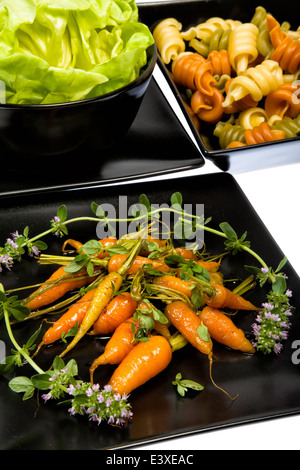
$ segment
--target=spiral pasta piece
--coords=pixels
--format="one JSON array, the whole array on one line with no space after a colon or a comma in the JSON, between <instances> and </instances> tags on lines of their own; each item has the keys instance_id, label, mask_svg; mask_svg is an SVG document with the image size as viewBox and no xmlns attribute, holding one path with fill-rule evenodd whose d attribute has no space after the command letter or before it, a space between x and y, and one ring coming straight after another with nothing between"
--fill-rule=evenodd
<instances>
[{"instance_id":1,"label":"spiral pasta piece","mask_svg":"<svg viewBox=\"0 0 300 470\"><path fill-rule=\"evenodd\" d=\"M209 54L206 61L211 62L213 70L213 75L217 75L220 76L225 75L230 76L231 74L231 67L229 54L227 50L214 50L209 53Z\"/></svg>"},{"instance_id":2,"label":"spiral pasta piece","mask_svg":"<svg viewBox=\"0 0 300 470\"><path fill-rule=\"evenodd\" d=\"M237 124L241 125L244 129L252 129L255 127L259 126L262 122L265 122L269 119L265 110L259 107L253 107L255 108L250 108L241 112L237 120Z\"/></svg>"},{"instance_id":3,"label":"spiral pasta piece","mask_svg":"<svg viewBox=\"0 0 300 470\"><path fill-rule=\"evenodd\" d=\"M223 94L217 89L215 87L211 96L206 95L198 90L196 90L192 96L191 101L191 107L193 111L198 117L200 119L206 122L213 124L219 121L222 117L224 112L223 110L222 103L224 100Z\"/></svg>"},{"instance_id":4,"label":"spiral pasta piece","mask_svg":"<svg viewBox=\"0 0 300 470\"><path fill-rule=\"evenodd\" d=\"M258 105L258 101L253 99L251 95L249 94L225 107L223 105L224 109L224 113L229 114L233 114L247 109L256 107ZM225 93L227 96L230 86L231 82L233 81L233 78L231 78L226 82L225 87Z\"/></svg>"},{"instance_id":5,"label":"spiral pasta piece","mask_svg":"<svg viewBox=\"0 0 300 470\"><path fill-rule=\"evenodd\" d=\"M265 100L265 110L269 118L272 118L272 116L276 116L276 119L282 119L285 115L289 117L294 118L298 116L300 112L300 100L297 96L297 92L300 91L300 86L295 83L281 85L275 90L268 95Z\"/></svg>"},{"instance_id":6,"label":"spiral pasta piece","mask_svg":"<svg viewBox=\"0 0 300 470\"><path fill-rule=\"evenodd\" d=\"M267 24L267 12L265 8L259 5L255 10L255 12L250 22L257 26L258 30L257 45L258 51L264 58L269 58L273 49L272 43L271 42L269 30Z\"/></svg>"},{"instance_id":7,"label":"spiral pasta piece","mask_svg":"<svg viewBox=\"0 0 300 470\"><path fill-rule=\"evenodd\" d=\"M293 119L287 116L286 116L281 120L274 122L271 126L272 129L277 130L281 130L285 132L286 138L292 138L297 137L300 133L300 114L295 118Z\"/></svg>"},{"instance_id":8,"label":"spiral pasta piece","mask_svg":"<svg viewBox=\"0 0 300 470\"><path fill-rule=\"evenodd\" d=\"M195 38L202 39L210 37L215 30L219 29L224 30L232 30L238 25L242 23L238 20L225 20L220 17L212 17L207 20L203 22L191 27L187 30L182 32L182 38L187 41L189 41Z\"/></svg>"},{"instance_id":9,"label":"spiral pasta piece","mask_svg":"<svg viewBox=\"0 0 300 470\"><path fill-rule=\"evenodd\" d=\"M216 125L213 132L214 136L218 137L221 149L224 149L233 142L245 143L245 139L244 134L245 130L242 126L233 123L229 121L225 122L219 121Z\"/></svg>"},{"instance_id":10,"label":"spiral pasta piece","mask_svg":"<svg viewBox=\"0 0 300 470\"><path fill-rule=\"evenodd\" d=\"M245 140L247 145L253 145L261 143L270 142L285 139L286 135L284 131L280 130L273 130L267 122L263 122L259 126L252 128L254 129L249 129L245 130L244 134Z\"/></svg>"},{"instance_id":11,"label":"spiral pasta piece","mask_svg":"<svg viewBox=\"0 0 300 470\"><path fill-rule=\"evenodd\" d=\"M180 55L177 61L173 63L172 71L174 80L176 84L183 86L192 90L198 90L205 94L212 96L214 92L213 90L213 86L216 82L212 74L213 72L212 63L208 61L198 54L194 53L185 53Z\"/></svg>"},{"instance_id":12,"label":"spiral pasta piece","mask_svg":"<svg viewBox=\"0 0 300 470\"><path fill-rule=\"evenodd\" d=\"M230 29L224 30L218 27L210 36L202 40L195 38L189 42L189 46L204 57L207 57L209 53L213 50L227 50L228 48L229 38L232 31Z\"/></svg>"},{"instance_id":13,"label":"spiral pasta piece","mask_svg":"<svg viewBox=\"0 0 300 470\"><path fill-rule=\"evenodd\" d=\"M259 64L255 67L251 67L242 75L235 77L230 84L227 95L223 104L224 108L230 105L235 101L237 101L243 98L247 95L250 95L254 100L258 102L276 88L283 83L283 73L281 68L276 61L266 60Z\"/></svg>"},{"instance_id":14,"label":"spiral pasta piece","mask_svg":"<svg viewBox=\"0 0 300 470\"><path fill-rule=\"evenodd\" d=\"M169 64L172 60L176 60L178 56L181 52L185 51L185 43L182 38L180 33L182 26L175 18L167 18L159 23L155 28L153 32L153 37L156 43L157 47L162 59L165 64Z\"/></svg>"},{"instance_id":15,"label":"spiral pasta piece","mask_svg":"<svg viewBox=\"0 0 300 470\"><path fill-rule=\"evenodd\" d=\"M258 30L257 26L251 23L243 23L234 29L231 34L229 38L228 50L232 67L236 71L237 75L241 74L247 70L249 63L253 62L257 58L258 54L257 44Z\"/></svg>"},{"instance_id":16,"label":"spiral pasta piece","mask_svg":"<svg viewBox=\"0 0 300 470\"><path fill-rule=\"evenodd\" d=\"M274 49L274 51L271 56L271 59L278 62L284 71L286 71L292 74L297 72L300 66L300 41L294 39L285 32L281 30L279 22L271 15L267 13L267 24L270 32L270 36Z\"/></svg>"}]
</instances>

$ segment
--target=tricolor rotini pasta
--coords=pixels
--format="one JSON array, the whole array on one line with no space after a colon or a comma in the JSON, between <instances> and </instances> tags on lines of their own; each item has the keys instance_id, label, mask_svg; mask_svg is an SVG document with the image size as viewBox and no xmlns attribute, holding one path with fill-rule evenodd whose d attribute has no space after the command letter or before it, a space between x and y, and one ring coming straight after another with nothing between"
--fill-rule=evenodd
<instances>
[{"instance_id":1,"label":"tricolor rotini pasta","mask_svg":"<svg viewBox=\"0 0 300 470\"><path fill-rule=\"evenodd\" d=\"M201 135L204 143L210 149L215 146L217 140L220 149L240 147L290 138L297 138L300 134L300 25L292 28L290 23L283 18L281 23L261 6L257 6L251 19L244 22L234 18L224 19L218 16L206 19L184 29L179 19L167 18L157 25L153 34L162 60L166 65L174 82L177 86L196 128Z\"/></svg>"}]
</instances>

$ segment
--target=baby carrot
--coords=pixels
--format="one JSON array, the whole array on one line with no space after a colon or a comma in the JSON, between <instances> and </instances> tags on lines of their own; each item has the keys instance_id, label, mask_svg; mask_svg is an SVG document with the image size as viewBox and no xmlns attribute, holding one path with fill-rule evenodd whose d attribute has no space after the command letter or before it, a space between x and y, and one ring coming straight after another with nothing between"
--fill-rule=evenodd
<instances>
[{"instance_id":1,"label":"baby carrot","mask_svg":"<svg viewBox=\"0 0 300 470\"><path fill-rule=\"evenodd\" d=\"M121 287L123 282L123 278L143 243L143 239L140 239L135 246L131 253L126 258L120 267L117 272L109 272L99 284L91 301L84 318L75 336L64 351L59 355L62 357L69 352L88 331L96 321L103 310L111 300L115 290L117 292Z\"/></svg>"},{"instance_id":2,"label":"baby carrot","mask_svg":"<svg viewBox=\"0 0 300 470\"><path fill-rule=\"evenodd\" d=\"M206 307L199 313L199 318L208 329L210 336L215 340L235 350L239 350L243 352L251 354L255 353L255 350L250 341L245 336L243 330L239 329L226 314L215 308Z\"/></svg>"},{"instance_id":3,"label":"baby carrot","mask_svg":"<svg viewBox=\"0 0 300 470\"><path fill-rule=\"evenodd\" d=\"M56 270L42 286L31 294L28 298L22 302L32 311L36 310L46 305L48 305L54 302L70 291L81 287L90 283L96 277L91 277L87 275L86 271L74 274L69 274L65 271L63 266Z\"/></svg>"},{"instance_id":4,"label":"baby carrot","mask_svg":"<svg viewBox=\"0 0 300 470\"><path fill-rule=\"evenodd\" d=\"M45 333L40 344L37 349L36 352L44 345L48 345L53 343L61 339L63 333L66 333L77 324L80 325L84 317L91 300L95 292L95 288L91 289L85 294L75 303L56 321L53 324Z\"/></svg>"},{"instance_id":5,"label":"baby carrot","mask_svg":"<svg viewBox=\"0 0 300 470\"><path fill-rule=\"evenodd\" d=\"M137 255L132 264L128 270L127 270L126 274L136 274L140 268L146 265L150 265L153 269L165 272L166 271L170 271L171 268L166 265L163 260L156 259L152 259ZM113 272L117 271L126 258L127 255L116 254L111 257L108 263L108 271Z\"/></svg>"},{"instance_id":6,"label":"baby carrot","mask_svg":"<svg viewBox=\"0 0 300 470\"><path fill-rule=\"evenodd\" d=\"M192 259L196 261L198 259L196 255L193 251L183 247L178 247L174 249L178 254L187 259Z\"/></svg>"},{"instance_id":7,"label":"baby carrot","mask_svg":"<svg viewBox=\"0 0 300 470\"><path fill-rule=\"evenodd\" d=\"M172 358L172 353L170 344L165 338L159 335L151 336L148 341L138 343L125 357L113 373L108 383L116 393L124 394L128 394L164 370L169 364Z\"/></svg>"},{"instance_id":8,"label":"baby carrot","mask_svg":"<svg viewBox=\"0 0 300 470\"><path fill-rule=\"evenodd\" d=\"M234 293L224 286L218 284L214 284L213 287L215 290L215 294L212 296L204 295L205 303L211 307L218 308L227 308L241 310L257 310L259 309L250 302L243 297Z\"/></svg>"},{"instance_id":9,"label":"baby carrot","mask_svg":"<svg viewBox=\"0 0 300 470\"><path fill-rule=\"evenodd\" d=\"M93 297L91 300L82 322L79 328L77 333L73 339L66 348L60 355L61 358L74 347L83 336L87 333L90 328L95 322L100 314L112 298L114 288L117 292L122 285L123 279L122 275L116 272L117 273L110 273L101 281L99 285L96 289Z\"/></svg>"},{"instance_id":10,"label":"baby carrot","mask_svg":"<svg viewBox=\"0 0 300 470\"><path fill-rule=\"evenodd\" d=\"M103 353L95 359L89 369L90 375L90 382L93 383L93 377L95 371L99 365L110 364L119 364L137 343L133 341L135 332L139 326L139 320L135 322L132 316L120 324L115 330L109 341L108 341L106 345ZM132 325L134 325L134 329L133 331Z\"/></svg>"},{"instance_id":11,"label":"baby carrot","mask_svg":"<svg viewBox=\"0 0 300 470\"><path fill-rule=\"evenodd\" d=\"M90 334L95 335L103 335L112 333L116 328L121 323L127 319L132 316L138 305L137 303L128 292L124 292L119 294L113 298L103 310L93 325L93 329Z\"/></svg>"},{"instance_id":12,"label":"baby carrot","mask_svg":"<svg viewBox=\"0 0 300 470\"><path fill-rule=\"evenodd\" d=\"M188 298L191 298L192 293L192 289L196 286L194 281L185 281L181 279L178 277L173 276L169 274L165 274L165 275L155 277L153 280L153 286L157 285L163 287L185 294Z\"/></svg>"},{"instance_id":13,"label":"baby carrot","mask_svg":"<svg viewBox=\"0 0 300 470\"><path fill-rule=\"evenodd\" d=\"M229 394L214 382L212 375L213 351L213 344L209 332L204 332L207 328L197 314L183 301L174 301L166 306L165 310L165 314L170 321L177 329L180 334L193 346L208 357L210 378L215 387L222 391L232 399Z\"/></svg>"},{"instance_id":14,"label":"baby carrot","mask_svg":"<svg viewBox=\"0 0 300 470\"><path fill-rule=\"evenodd\" d=\"M186 340L202 353L206 355L210 358L212 357L212 353L213 345L211 339L205 340L200 337L198 333L199 330L202 326L202 322L195 312L183 301L175 301L165 306L165 314L168 319L173 326L179 331Z\"/></svg>"}]
</instances>

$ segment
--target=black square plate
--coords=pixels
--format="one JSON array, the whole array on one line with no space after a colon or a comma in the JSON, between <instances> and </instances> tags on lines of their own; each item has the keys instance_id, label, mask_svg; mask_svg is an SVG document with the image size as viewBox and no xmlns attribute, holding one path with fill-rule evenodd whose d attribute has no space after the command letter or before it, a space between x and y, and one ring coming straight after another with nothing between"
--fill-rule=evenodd
<instances>
[{"instance_id":1,"label":"black square plate","mask_svg":"<svg viewBox=\"0 0 300 470\"><path fill-rule=\"evenodd\" d=\"M231 0L210 0L206 1L200 0L167 0L161 1L152 0L145 2L141 1L139 8L141 20L153 31L156 25L165 18L176 18L182 25L182 31L186 31L189 27L194 26L212 17L220 17L224 19L233 19L248 23L253 16L258 5L262 6L280 22L287 21L291 23L291 29L297 29L299 25L300 9L300 4L292 2L274 2L270 0L266 0L257 3ZM202 135L197 131L183 103L180 92L171 79L168 69L158 56L158 63L175 95L189 124L204 157L214 162L218 168L224 171L239 172L260 169L290 163L298 162L300 158L300 143L298 137L286 140L233 149L218 150L218 144L212 134L212 126L202 126Z\"/></svg>"},{"instance_id":2,"label":"black square plate","mask_svg":"<svg viewBox=\"0 0 300 470\"><path fill-rule=\"evenodd\" d=\"M0 377L0 445L2 449L68 450L121 448L173 437L211 430L221 427L294 414L300 411L300 381L299 366L292 363L293 343L300 335L300 318L299 277L288 262L283 270L288 275L288 285L294 294L291 304L296 307L289 339L285 341L283 351L279 356L258 354L251 356L232 351L215 343L214 350L213 376L217 384L234 396L240 394L234 402L213 386L209 378L207 358L189 346L177 351L167 369L149 382L132 393L130 401L133 407L134 418L127 428L120 429L103 424L98 426L84 419L69 416L65 407L49 403L38 405L35 399L23 402L22 397L8 389L8 377ZM62 190L1 198L0 210L1 224L0 238L2 245L13 230L21 231L29 224L31 234L39 233L49 227L49 221L56 213L58 205L66 204L69 217L92 214L89 205L94 201L100 204L108 202L118 208L120 194L128 197L128 206L137 202L140 194L145 193L153 204L169 203L171 194L175 191L180 191L186 204L204 204L205 216L212 217L211 226L217 228L221 222L228 221L235 229L239 236L246 230L253 249L263 257L267 264L275 268L284 256L232 176L222 172L216 174L154 182L141 182L128 185L109 185L84 189ZM22 260L13 271L0 273L0 281L6 289L43 281L52 269L48 266L38 266L33 260ZM103 340L84 338L80 346L74 349L72 356L78 361L81 378L88 381L88 365L104 346ZM223 261L222 270L226 278L246 277L245 264L255 264L255 260L246 253L242 252ZM179 371L185 377L202 383L206 389L199 393L192 392L184 397L179 396L171 382ZM84 242L95 237L95 223L81 223L69 227L69 236ZM41 350L39 358L41 367L47 367L64 346L61 342ZM38 327L40 320L15 326L15 335L21 343ZM224 248L222 239L206 232L205 242L210 252L221 253ZM236 323L249 334L256 314L249 312L236 315ZM102 366L95 377L103 386L112 372L113 366ZM249 298L259 306L265 299L266 289L256 288ZM52 236L46 239L51 253L60 249L62 241ZM2 322L0 332L0 338L7 346L7 355L10 348ZM18 375L25 375L21 369Z\"/></svg>"}]
</instances>

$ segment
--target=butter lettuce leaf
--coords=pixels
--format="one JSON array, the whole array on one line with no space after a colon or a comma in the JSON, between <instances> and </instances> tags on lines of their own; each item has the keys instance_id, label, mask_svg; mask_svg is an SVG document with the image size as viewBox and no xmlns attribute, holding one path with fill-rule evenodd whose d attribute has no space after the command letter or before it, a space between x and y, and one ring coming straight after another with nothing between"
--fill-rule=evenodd
<instances>
[{"instance_id":1,"label":"butter lettuce leaf","mask_svg":"<svg viewBox=\"0 0 300 470\"><path fill-rule=\"evenodd\" d=\"M98 96L116 89L129 83L138 77L147 60L146 50L153 42L153 38L148 28L138 21L138 10L134 0L2 0L0 7L0 79L5 86L7 103L24 104L41 104L71 101Z\"/></svg>"}]
</instances>

